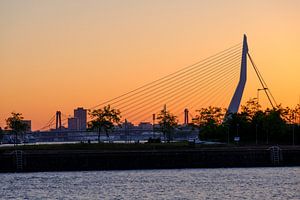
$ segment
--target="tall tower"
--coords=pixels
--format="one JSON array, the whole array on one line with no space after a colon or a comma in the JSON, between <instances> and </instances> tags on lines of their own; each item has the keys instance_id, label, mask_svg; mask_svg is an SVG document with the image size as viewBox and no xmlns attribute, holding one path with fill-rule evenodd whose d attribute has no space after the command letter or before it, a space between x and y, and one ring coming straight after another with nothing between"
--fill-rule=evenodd
<instances>
[{"instance_id":1,"label":"tall tower","mask_svg":"<svg viewBox=\"0 0 300 200\"><path fill-rule=\"evenodd\" d=\"M240 105L244 89L246 83L247 75L247 59L248 49L247 38L245 34L243 39L242 56L241 63L240 78L238 84L235 91L234 95L231 100L230 104L228 108L228 113L237 113Z\"/></svg>"}]
</instances>

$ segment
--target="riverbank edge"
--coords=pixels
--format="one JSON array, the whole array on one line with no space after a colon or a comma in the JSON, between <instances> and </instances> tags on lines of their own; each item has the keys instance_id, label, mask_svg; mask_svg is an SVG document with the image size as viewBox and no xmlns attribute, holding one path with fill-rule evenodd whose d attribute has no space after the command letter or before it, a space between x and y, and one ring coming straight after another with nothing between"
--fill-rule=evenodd
<instances>
[{"instance_id":1,"label":"riverbank edge","mask_svg":"<svg viewBox=\"0 0 300 200\"><path fill-rule=\"evenodd\" d=\"M28 149L20 150L10 150L0 153L0 172L31 172L54 171L78 171L101 170L119 170L142 169L152 169L197 168L215 168L238 167L264 167L287 166L300 166L300 146L280 146L277 150L271 147L247 147L224 147L204 148L172 149L120 150L62 150L56 150L52 149L48 150L32 150Z\"/></svg>"}]
</instances>

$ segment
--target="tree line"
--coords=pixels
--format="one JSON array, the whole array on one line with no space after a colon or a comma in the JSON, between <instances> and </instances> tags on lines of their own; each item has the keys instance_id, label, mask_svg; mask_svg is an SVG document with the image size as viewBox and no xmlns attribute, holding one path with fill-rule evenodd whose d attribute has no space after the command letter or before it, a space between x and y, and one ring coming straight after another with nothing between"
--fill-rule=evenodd
<instances>
[{"instance_id":1,"label":"tree line","mask_svg":"<svg viewBox=\"0 0 300 200\"><path fill-rule=\"evenodd\" d=\"M251 99L245 103L247 104L241 106L241 111L237 113L228 113L227 110L217 107L210 107L197 110L197 114L192 123L197 126L199 130L199 138L205 140L212 140L230 143L235 142L239 142L247 144L300 144L300 130L299 126L300 114L300 103L294 108L285 107L284 108L280 105L271 109L269 108L263 110L259 104L255 99ZM234 139L238 140L240 141L235 141Z\"/></svg>"},{"instance_id":2,"label":"tree line","mask_svg":"<svg viewBox=\"0 0 300 200\"><path fill-rule=\"evenodd\" d=\"M227 143L260 144L300 144L300 103L294 108L285 107L284 108L280 105L271 109L269 108L263 110L261 106L255 99L251 99L241 106L241 111L237 113L229 113L226 109L218 107L209 107L196 110L196 114L192 121L188 126L199 131L199 139L204 140L215 141ZM120 126L121 118L121 112L117 109L112 109L109 105L101 109L90 111L91 120L88 125L90 130L97 130L100 136L101 131L104 131L109 137L108 133L113 131L113 130L116 125ZM178 126L178 117L173 114L165 108L160 111L156 118L159 127L155 130L162 132L166 141L172 141L172 136Z\"/></svg>"},{"instance_id":3,"label":"tree line","mask_svg":"<svg viewBox=\"0 0 300 200\"><path fill-rule=\"evenodd\" d=\"M241 111L237 113L229 113L226 109L218 107L209 107L196 110L196 114L191 123L187 125L192 130L198 129L199 133L199 140L215 141L227 143L260 144L300 144L300 104L293 108L279 106L271 109L269 108L263 110L261 106L255 99L251 99L241 106ZM98 140L100 143L100 135L104 134L108 137L117 126L121 126L121 111L108 105L102 108L89 111L90 120L88 123L88 130L98 132ZM162 132L166 141L170 142L175 131L178 131L178 117L171 113L165 106L156 117L158 125L156 131ZM22 123L23 118L21 113L13 113L6 121L6 129L13 131L16 135L22 133L26 130L26 124ZM0 127L0 138L1 136L2 129Z\"/></svg>"}]
</instances>

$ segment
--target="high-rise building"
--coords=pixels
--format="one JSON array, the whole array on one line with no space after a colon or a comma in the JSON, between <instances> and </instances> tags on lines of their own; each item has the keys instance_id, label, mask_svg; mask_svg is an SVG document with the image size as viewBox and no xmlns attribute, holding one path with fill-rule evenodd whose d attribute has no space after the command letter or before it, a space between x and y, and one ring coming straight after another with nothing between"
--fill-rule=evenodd
<instances>
[{"instance_id":1,"label":"high-rise building","mask_svg":"<svg viewBox=\"0 0 300 200\"><path fill-rule=\"evenodd\" d=\"M81 107L80 107L74 110L74 118L78 119L77 120L77 130L86 130L87 126L87 110Z\"/></svg>"}]
</instances>

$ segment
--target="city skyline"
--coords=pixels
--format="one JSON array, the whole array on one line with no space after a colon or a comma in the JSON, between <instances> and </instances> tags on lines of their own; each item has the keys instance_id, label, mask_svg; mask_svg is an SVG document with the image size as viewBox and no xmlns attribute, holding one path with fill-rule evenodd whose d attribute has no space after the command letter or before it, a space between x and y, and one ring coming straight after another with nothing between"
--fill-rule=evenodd
<instances>
[{"instance_id":1,"label":"city skyline","mask_svg":"<svg viewBox=\"0 0 300 200\"><path fill-rule=\"evenodd\" d=\"M87 2L79 1L53 1L41 2L31 1L27 2L5 1L0 1L0 21L3 27L0 37L1 46L0 50L1 84L0 127L4 127L6 118L14 111L23 113L25 119L32 119L32 130L42 127L56 111L60 110L69 115L77 107L88 108L171 73L240 42L244 33L248 36L249 49L268 84L277 101L285 106L294 106L299 102L300 90L300 82L299 78L300 26L299 1L253 1L249 2L219 1L202 2L196 1L175 1L171 4L166 1L157 2L143 1L91 1ZM249 75L242 102L243 104L251 97L256 97L260 85L252 69L248 67ZM268 103L267 99L261 94L261 102L265 107Z\"/></svg>"}]
</instances>

